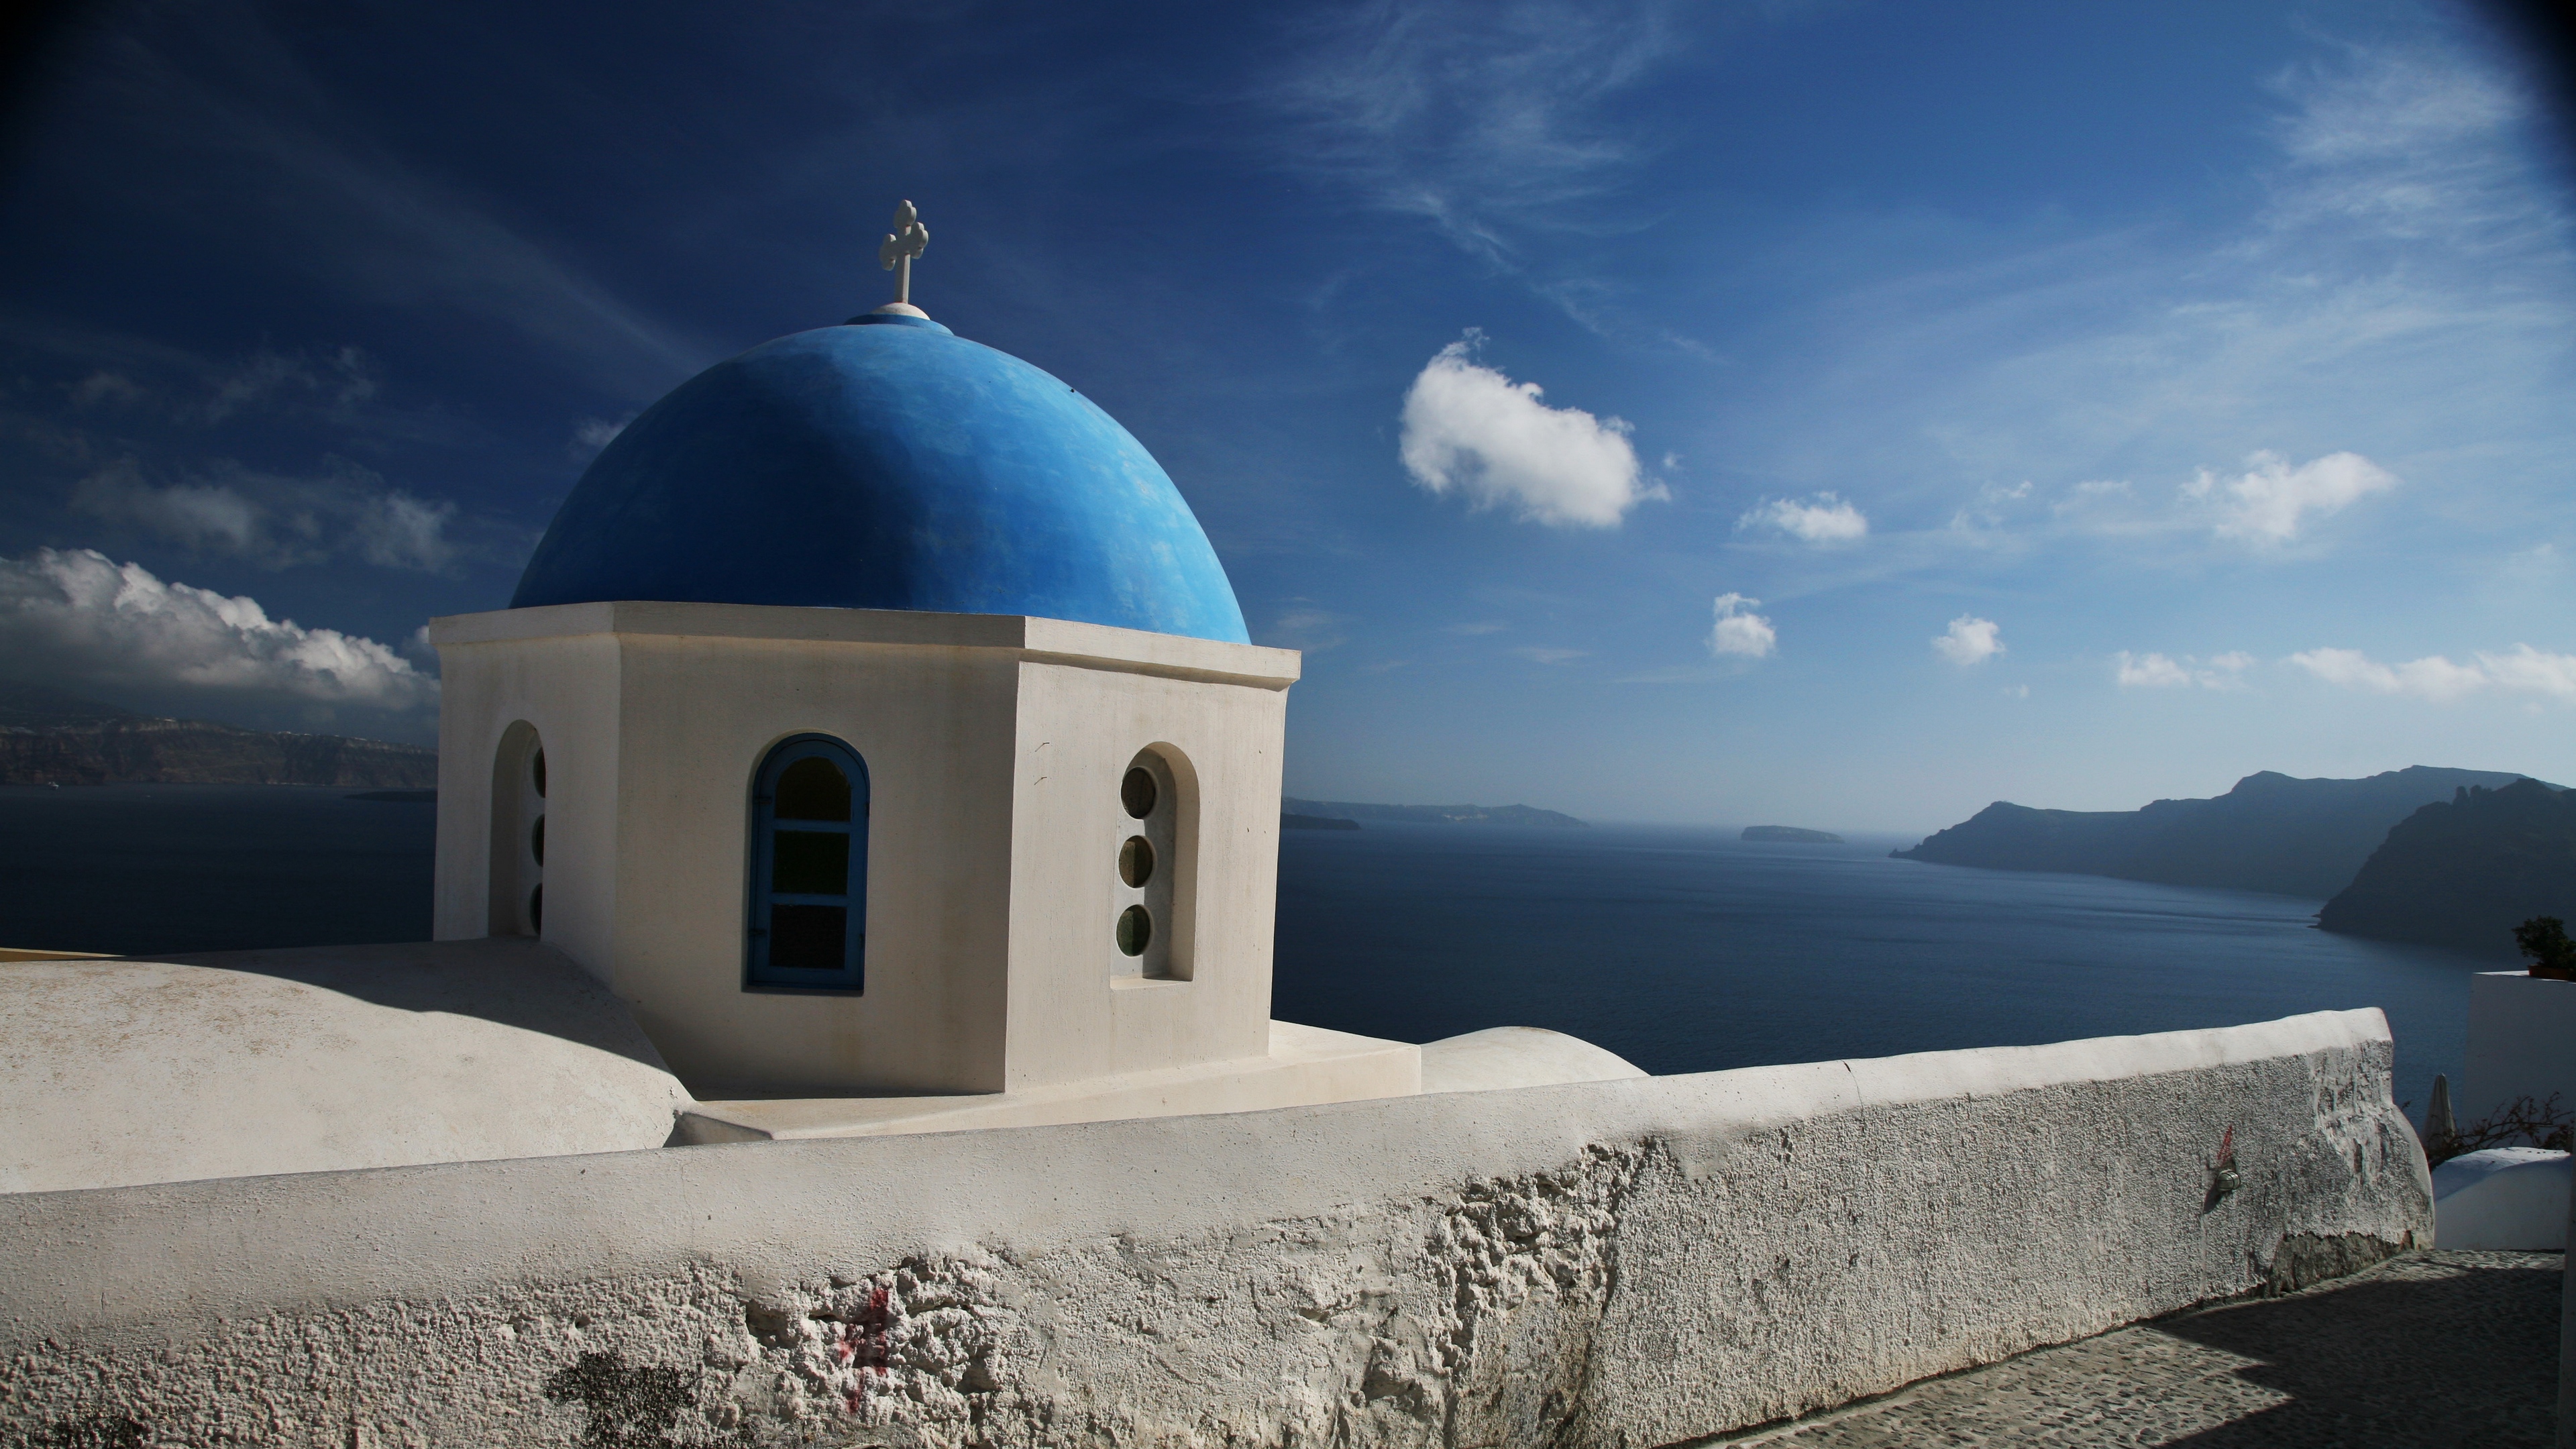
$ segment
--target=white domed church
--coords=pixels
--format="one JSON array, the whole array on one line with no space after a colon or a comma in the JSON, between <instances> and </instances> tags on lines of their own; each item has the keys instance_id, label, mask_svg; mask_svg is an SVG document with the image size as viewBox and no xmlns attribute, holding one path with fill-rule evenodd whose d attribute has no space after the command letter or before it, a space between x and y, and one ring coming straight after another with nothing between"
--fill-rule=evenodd
<instances>
[{"instance_id":1,"label":"white domed church","mask_svg":"<svg viewBox=\"0 0 2576 1449\"><path fill-rule=\"evenodd\" d=\"M433 944L198 956L160 963L59 963L22 970L32 1019L150 1023L173 980L271 1026L261 1046L181 1029L125 1031L137 1060L86 1050L106 1118L134 1097L131 1073L165 1077L207 1120L148 1128L86 1118L0 1167L0 1187L39 1188L770 1138L871 1134L1246 1110L1638 1074L1615 1056L1553 1033L1504 1028L1422 1048L1269 1019L1285 707L1299 655L1252 644L1224 570L1182 495L1141 443L1072 386L1022 360L958 336L908 302L910 262L928 238L906 203L887 254L905 273L897 301L851 321L774 340L706 370L639 415L594 461L553 520L505 610L432 621L443 674ZM244 1096L291 1105L242 1117Z\"/></svg>"}]
</instances>

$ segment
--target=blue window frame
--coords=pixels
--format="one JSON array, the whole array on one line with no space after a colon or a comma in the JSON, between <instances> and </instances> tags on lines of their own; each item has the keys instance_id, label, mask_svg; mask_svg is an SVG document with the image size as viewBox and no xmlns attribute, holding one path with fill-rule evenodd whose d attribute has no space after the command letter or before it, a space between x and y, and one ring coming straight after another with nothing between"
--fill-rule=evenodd
<instances>
[{"instance_id":1,"label":"blue window frame","mask_svg":"<svg viewBox=\"0 0 2576 1449\"><path fill-rule=\"evenodd\" d=\"M746 953L746 987L858 992L863 989L869 785L864 761L843 743L817 734L782 741L764 760L754 781Z\"/></svg>"}]
</instances>

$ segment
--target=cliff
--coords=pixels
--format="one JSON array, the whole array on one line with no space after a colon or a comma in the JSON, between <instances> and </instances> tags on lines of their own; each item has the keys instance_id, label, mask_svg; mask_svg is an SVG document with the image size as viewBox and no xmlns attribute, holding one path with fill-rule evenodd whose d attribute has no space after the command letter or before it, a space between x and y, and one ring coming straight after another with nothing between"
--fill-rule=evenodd
<instances>
[{"instance_id":1,"label":"cliff","mask_svg":"<svg viewBox=\"0 0 2576 1449\"><path fill-rule=\"evenodd\" d=\"M1586 822L1568 815L1524 805L1488 806L1466 805L1420 806L1333 802L1287 798L1282 801L1283 810L1297 814L1336 817L1358 821L1373 820L1436 824L1485 824L1521 826L1584 827Z\"/></svg>"},{"instance_id":2,"label":"cliff","mask_svg":"<svg viewBox=\"0 0 2576 1449\"><path fill-rule=\"evenodd\" d=\"M2449 799L2459 788L2500 788L2522 777L2503 773L2417 766L2356 780L2298 779L2267 771L2245 777L2222 797L2159 801L2131 813L2042 810L2001 802L1895 856L1906 859L1998 869L2084 873L2170 884L2230 888L2323 899L2343 889L2397 823L2424 805Z\"/></svg>"},{"instance_id":3,"label":"cliff","mask_svg":"<svg viewBox=\"0 0 2576 1449\"><path fill-rule=\"evenodd\" d=\"M2576 920L2576 796L2525 778L2498 789L2463 788L2448 801L2425 805L2394 826L2347 887L2328 901L2318 916L2320 928L2345 934L2450 947L2503 961L2519 959L2511 929L2532 916L2546 915Z\"/></svg>"},{"instance_id":4,"label":"cliff","mask_svg":"<svg viewBox=\"0 0 2576 1449\"><path fill-rule=\"evenodd\" d=\"M0 685L0 784L211 783L274 783L376 788L427 788L436 785L437 752L424 747L340 736L257 731L211 722L147 717L36 685Z\"/></svg>"}]
</instances>

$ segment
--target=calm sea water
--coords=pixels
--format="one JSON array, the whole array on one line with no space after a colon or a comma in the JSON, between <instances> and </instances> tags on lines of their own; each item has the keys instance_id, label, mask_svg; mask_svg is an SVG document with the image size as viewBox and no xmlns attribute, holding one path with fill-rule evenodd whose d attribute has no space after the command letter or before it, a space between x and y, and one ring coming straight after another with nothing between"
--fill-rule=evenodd
<instances>
[{"instance_id":1,"label":"calm sea water","mask_svg":"<svg viewBox=\"0 0 2576 1449\"><path fill-rule=\"evenodd\" d=\"M2460 1077L2469 974L2491 963L2315 931L2316 901L2072 876L1977 870L1887 859L1898 838L1856 839L1844 846L1752 845L1715 830L1607 828L1557 830L1375 825L1360 832L1299 831L1283 835L1274 1004L1280 1018L1417 1042L1506 1023L1560 1029L1606 1046L1651 1072L1668 1073L2237 1024L2315 1010L2380 1006L2397 1039L2397 1095L2421 1112L2435 1071Z\"/></svg>"},{"instance_id":2,"label":"calm sea water","mask_svg":"<svg viewBox=\"0 0 2576 1449\"><path fill-rule=\"evenodd\" d=\"M2459 1074L2471 961L2444 953L2364 942L2313 930L2314 901L2066 876L1968 870L1886 859L1893 837L1836 846L1750 845L1719 831L1628 828L1556 830L1387 825L1356 832L1290 832L1282 840L1274 1011L1284 1019L1417 1042L1506 1023L1564 1029L1661 1073L2236 1024L2326 1008L2381 1006L2398 1037L2398 1097L2422 1106L2434 1071ZM117 786L80 789L0 788L0 944L135 953L422 939L428 934L434 809L303 787Z\"/></svg>"},{"instance_id":3,"label":"calm sea water","mask_svg":"<svg viewBox=\"0 0 2576 1449\"><path fill-rule=\"evenodd\" d=\"M118 785L91 787L0 787L0 946L92 950L118 954L425 940L430 932L435 811L433 805L352 800L349 790L301 786Z\"/></svg>"}]
</instances>

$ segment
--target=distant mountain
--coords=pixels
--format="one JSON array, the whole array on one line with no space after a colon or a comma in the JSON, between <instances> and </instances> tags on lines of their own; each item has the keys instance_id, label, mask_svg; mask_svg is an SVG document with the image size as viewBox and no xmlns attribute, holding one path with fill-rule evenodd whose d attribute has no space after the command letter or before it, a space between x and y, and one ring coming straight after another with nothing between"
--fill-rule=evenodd
<instances>
[{"instance_id":1,"label":"distant mountain","mask_svg":"<svg viewBox=\"0 0 2576 1449\"><path fill-rule=\"evenodd\" d=\"M2037 809L2001 802L1895 856L1906 859L1998 869L2084 873L2171 884L2252 890L2322 900L2345 888L2393 826L2424 805L2450 799L2459 788L2499 788L2523 778L2513 774L2417 766L2356 780L2298 779L2267 771L2244 777L2227 794L2211 799L2159 800L2135 812L2081 812Z\"/></svg>"},{"instance_id":2,"label":"distant mountain","mask_svg":"<svg viewBox=\"0 0 2576 1449\"><path fill-rule=\"evenodd\" d=\"M1771 825L1745 827L1741 833L1741 840L1748 842L1843 844L1843 837L1833 833L1803 828Z\"/></svg>"},{"instance_id":3,"label":"distant mountain","mask_svg":"<svg viewBox=\"0 0 2576 1449\"><path fill-rule=\"evenodd\" d=\"M1351 819L1418 823L1569 827L1584 827L1586 822L1565 814L1522 805L1492 806L1460 805L1422 806L1332 802L1288 798L1281 801L1284 812Z\"/></svg>"},{"instance_id":4,"label":"distant mountain","mask_svg":"<svg viewBox=\"0 0 2576 1449\"><path fill-rule=\"evenodd\" d=\"M217 723L148 717L42 686L0 683L0 784L207 783L276 783L378 788L430 788L436 784L437 752L424 747L337 736L255 731Z\"/></svg>"},{"instance_id":5,"label":"distant mountain","mask_svg":"<svg viewBox=\"0 0 2576 1449\"><path fill-rule=\"evenodd\" d=\"M2518 958L2511 928L2531 917L2545 914L2576 922L2576 795L2525 778L2497 789L2463 788L2449 801L2425 805L2395 825L2348 886L2326 903L2319 916L2319 927L2344 934L2446 946L2505 961Z\"/></svg>"},{"instance_id":6,"label":"distant mountain","mask_svg":"<svg viewBox=\"0 0 2576 1449\"><path fill-rule=\"evenodd\" d=\"M1362 829L1357 821L1349 819L1307 814L1282 812L1281 828L1292 830L1330 830L1353 831Z\"/></svg>"},{"instance_id":7,"label":"distant mountain","mask_svg":"<svg viewBox=\"0 0 2576 1449\"><path fill-rule=\"evenodd\" d=\"M74 727L140 719L144 717L105 703L76 696L64 691L40 685L0 682L0 729L44 729Z\"/></svg>"}]
</instances>

